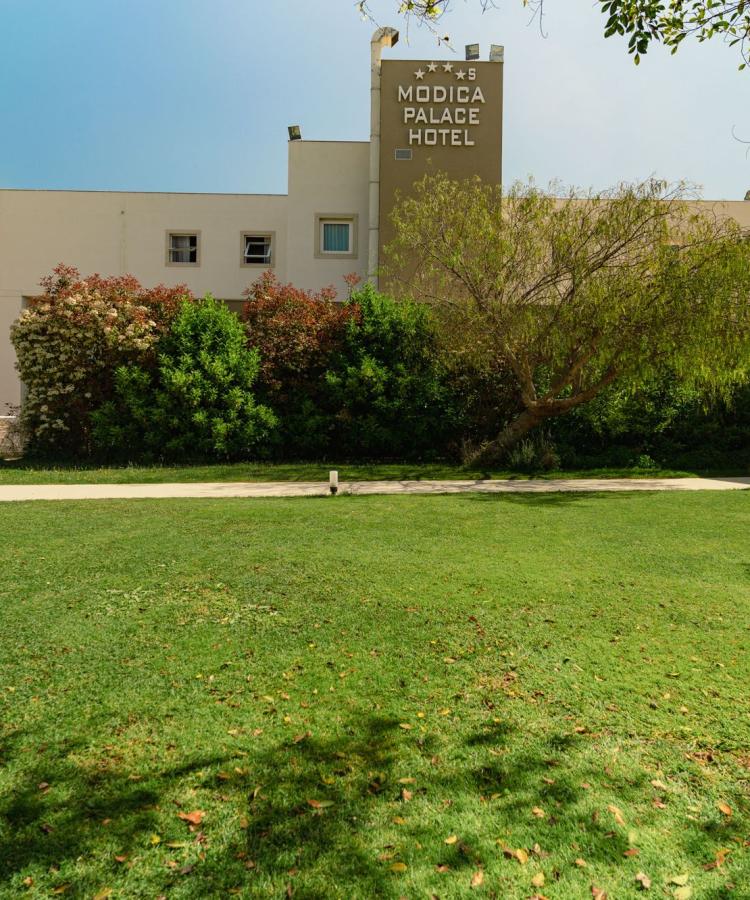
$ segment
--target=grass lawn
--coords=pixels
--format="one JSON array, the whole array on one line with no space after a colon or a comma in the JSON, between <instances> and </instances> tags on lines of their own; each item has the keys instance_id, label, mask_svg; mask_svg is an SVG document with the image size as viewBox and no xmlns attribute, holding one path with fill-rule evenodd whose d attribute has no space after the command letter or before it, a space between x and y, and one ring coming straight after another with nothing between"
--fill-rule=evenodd
<instances>
[{"instance_id":1,"label":"grass lawn","mask_svg":"<svg viewBox=\"0 0 750 900\"><path fill-rule=\"evenodd\" d=\"M581 900L599 888L612 900L641 896L637 873L650 877L652 897L747 898L750 894L750 498L742 493L464 496L6 504L1 507L0 654L0 897L149 897L450 898L479 897Z\"/></svg>"},{"instance_id":2,"label":"grass lawn","mask_svg":"<svg viewBox=\"0 0 750 900\"><path fill-rule=\"evenodd\" d=\"M529 478L529 474L522 474L507 470L483 470L444 463L422 464L400 463L383 464L309 463L238 463L174 466L130 466L116 467L47 465L27 460L7 461L0 460L0 484L46 484L137 483L262 481L327 481L330 469L338 470L341 481L364 480L466 479L491 478ZM571 470L542 473L533 476L543 478L608 477L687 477L699 474L742 475L744 471L699 472L692 470L620 468Z\"/></svg>"}]
</instances>

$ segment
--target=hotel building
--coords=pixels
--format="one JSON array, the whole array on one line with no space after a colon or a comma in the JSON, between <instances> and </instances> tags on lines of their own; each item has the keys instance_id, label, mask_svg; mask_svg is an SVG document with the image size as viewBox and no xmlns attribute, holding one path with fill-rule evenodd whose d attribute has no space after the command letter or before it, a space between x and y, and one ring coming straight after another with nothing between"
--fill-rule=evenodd
<instances>
[{"instance_id":1,"label":"hotel building","mask_svg":"<svg viewBox=\"0 0 750 900\"><path fill-rule=\"evenodd\" d=\"M396 191L406 191L427 171L443 170L456 179L478 174L487 182L500 184L502 164L503 49L493 46L489 60L481 61L470 47L465 61L382 59L383 50L399 40L395 29L381 28L371 42L371 125L369 141L322 142L302 140L291 127L288 148L288 191L285 195L111 192L62 190L0 190L0 415L21 402L22 390L15 368L9 329L29 298L39 294L39 280L61 262L75 266L85 275L94 272L109 275L130 273L145 285L185 283L197 296L210 292L238 309L244 289L263 271L271 268L280 279L311 290L331 284L344 293L344 276L355 271L362 279L377 273L382 248L389 238L389 215ZM720 203L723 211L750 227L750 202Z\"/></svg>"}]
</instances>

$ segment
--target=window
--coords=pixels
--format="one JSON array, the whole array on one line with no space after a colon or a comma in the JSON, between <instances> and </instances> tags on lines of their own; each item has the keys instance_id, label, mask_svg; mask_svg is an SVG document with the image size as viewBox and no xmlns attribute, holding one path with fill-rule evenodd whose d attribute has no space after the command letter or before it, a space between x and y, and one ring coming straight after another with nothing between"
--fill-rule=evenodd
<instances>
[{"instance_id":1,"label":"window","mask_svg":"<svg viewBox=\"0 0 750 900\"><path fill-rule=\"evenodd\" d=\"M199 265L199 232L167 232L167 250L166 261L167 265Z\"/></svg>"},{"instance_id":2,"label":"window","mask_svg":"<svg viewBox=\"0 0 750 900\"><path fill-rule=\"evenodd\" d=\"M335 256L345 258L357 258L357 215L316 215L316 258Z\"/></svg>"},{"instance_id":3,"label":"window","mask_svg":"<svg viewBox=\"0 0 750 900\"><path fill-rule=\"evenodd\" d=\"M412 160L412 150L408 148L396 148L394 154L395 160L400 161L408 161Z\"/></svg>"},{"instance_id":4,"label":"window","mask_svg":"<svg viewBox=\"0 0 750 900\"><path fill-rule=\"evenodd\" d=\"M349 253L351 240L351 223L347 222L330 222L324 221L322 224L322 251L325 253Z\"/></svg>"},{"instance_id":5,"label":"window","mask_svg":"<svg viewBox=\"0 0 750 900\"><path fill-rule=\"evenodd\" d=\"M273 266L273 247L274 237L273 233L251 232L242 232L242 254L241 265L246 266L258 266L267 268Z\"/></svg>"}]
</instances>

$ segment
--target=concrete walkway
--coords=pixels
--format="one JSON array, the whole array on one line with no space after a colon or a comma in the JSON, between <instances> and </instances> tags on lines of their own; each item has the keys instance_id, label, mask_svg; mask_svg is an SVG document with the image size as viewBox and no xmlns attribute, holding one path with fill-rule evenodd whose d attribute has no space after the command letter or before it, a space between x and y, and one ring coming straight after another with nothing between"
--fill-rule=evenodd
<instances>
[{"instance_id":1,"label":"concrete walkway","mask_svg":"<svg viewBox=\"0 0 750 900\"><path fill-rule=\"evenodd\" d=\"M689 491L750 489L750 477L729 477L714 479L702 478L514 480L451 481L365 481L340 483L339 495L450 494L471 492L488 493L611 492L636 491ZM328 483L292 482L229 482L221 483L96 484L56 485L0 485L0 501L123 499L190 498L219 498L242 497L247 498L324 496L328 494Z\"/></svg>"}]
</instances>

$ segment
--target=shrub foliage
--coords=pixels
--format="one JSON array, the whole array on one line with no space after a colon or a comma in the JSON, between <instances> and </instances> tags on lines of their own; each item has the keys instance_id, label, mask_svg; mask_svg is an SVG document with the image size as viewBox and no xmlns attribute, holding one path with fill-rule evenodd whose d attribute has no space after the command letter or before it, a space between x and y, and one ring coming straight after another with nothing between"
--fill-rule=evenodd
<instances>
[{"instance_id":1,"label":"shrub foliage","mask_svg":"<svg viewBox=\"0 0 750 900\"><path fill-rule=\"evenodd\" d=\"M366 285L339 303L332 288L310 293L279 282L268 272L248 289L241 319L213 298L194 300L185 287L144 289L133 277L81 277L75 269L60 266L42 282L42 292L13 326L12 334L27 395L21 415L29 453L50 457L93 455L121 461L231 459L270 456L280 459L417 459L469 457L518 415L517 373L458 342L447 348L440 321L430 305L390 299ZM518 444L504 461L518 469L601 466L724 468L750 466L750 387L742 384L716 395L686 381L684 374L661 363L641 379L614 384ZM538 365L534 375L540 390L550 378L549 371Z\"/></svg>"},{"instance_id":2,"label":"shrub foliage","mask_svg":"<svg viewBox=\"0 0 750 900\"><path fill-rule=\"evenodd\" d=\"M155 360L155 345L167 331L181 303L192 296L185 286L145 288L132 276L112 277L93 275L83 279L75 268L60 265L41 284L44 293L34 299L12 327L11 337L16 353L18 371L27 391L22 410L22 425L30 452L61 455L91 452L91 413L113 396L115 370L136 360L145 365Z\"/></svg>"},{"instance_id":3,"label":"shrub foliage","mask_svg":"<svg viewBox=\"0 0 750 900\"><path fill-rule=\"evenodd\" d=\"M209 296L199 301L183 303L168 332L159 343L158 362L153 372L139 365L119 366L115 373L115 397L94 414L94 441L97 448L112 455L125 450L129 456L145 453L151 457L170 459L206 458L239 459L257 455L276 420L270 409L255 402L253 387L259 368L259 352L247 348L244 329L235 315L223 304Z\"/></svg>"},{"instance_id":4,"label":"shrub foliage","mask_svg":"<svg viewBox=\"0 0 750 900\"><path fill-rule=\"evenodd\" d=\"M334 456L341 458L415 458L442 452L447 432L454 423L451 398L437 348L432 320L427 307L407 302L398 303L367 286L353 293L344 304L335 303L332 288L314 295L277 282L272 275L265 275L248 291L244 314L249 344L261 351L261 397L279 414L280 422L273 446L275 455L291 458Z\"/></svg>"}]
</instances>

